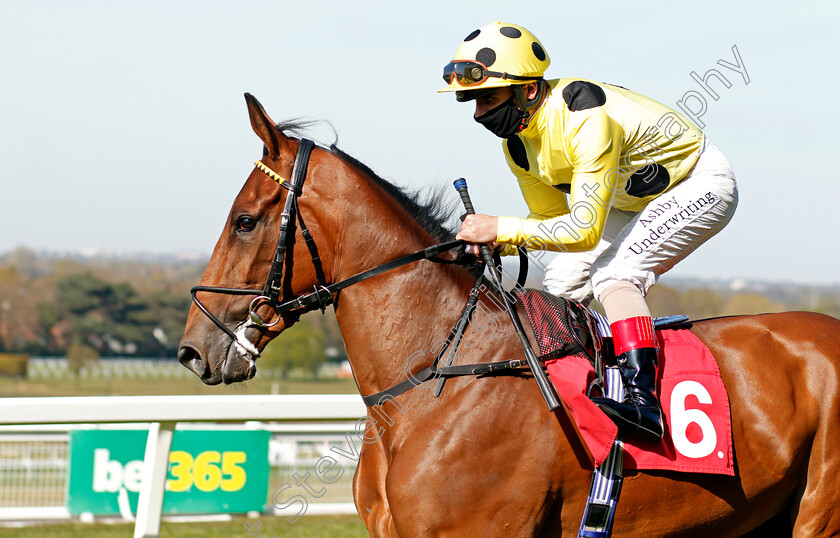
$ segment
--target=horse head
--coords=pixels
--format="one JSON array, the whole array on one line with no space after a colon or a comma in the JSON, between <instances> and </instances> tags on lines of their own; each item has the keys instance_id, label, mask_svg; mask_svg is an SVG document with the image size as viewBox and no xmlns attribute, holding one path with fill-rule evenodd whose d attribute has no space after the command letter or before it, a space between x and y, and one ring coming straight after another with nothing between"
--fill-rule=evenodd
<instances>
[{"instance_id":1,"label":"horse head","mask_svg":"<svg viewBox=\"0 0 840 538\"><path fill-rule=\"evenodd\" d=\"M293 168L301 141L284 134L296 126L292 123L276 125L255 97L245 94L252 128L264 144L263 154L234 201L223 230L199 286L193 290L196 301L189 313L185 334L180 345L178 360L208 384L231 383L250 379L256 373L255 360L268 342L294 323L298 316L293 312L278 313L272 307L268 282L273 260L277 257L280 229L285 226L288 232L279 245L284 251L282 263L275 263L276 302L281 303L312 291L319 281L315 267L327 278L331 277L333 255L339 235L334 210L326 201L342 197L348 186L330 182L332 175L318 148L312 153L306 182L297 193L294 208L311 234L320 260L313 264L311 251L305 247L300 225L283 215L290 193Z\"/></svg>"},{"instance_id":2,"label":"horse head","mask_svg":"<svg viewBox=\"0 0 840 538\"><path fill-rule=\"evenodd\" d=\"M264 144L263 154L233 204L200 285L192 289L194 301L179 351L179 360L208 384L231 383L250 379L256 373L256 359L263 348L304 313L337 302L337 291L327 289L327 284L347 282L348 278L412 252L454 239L454 233L442 223L451 208L434 195L424 203L373 173L368 167L335 148L313 147L311 142L291 136L301 125L290 122L276 125L253 96L245 94L252 128ZM425 312L433 324L439 322L420 298L439 297L439 304L449 306L451 297L442 297L446 286L429 278L430 265L391 271L396 281L383 287L381 278L359 283L341 293L342 304L351 304L343 316L337 311L344 338L366 343L371 335L370 327L417 321L418 312ZM352 364L358 380L360 371L368 370L367 381L386 375L381 364L357 364ZM465 268L446 269L446 273L459 272L455 288L469 287L475 278ZM389 316L381 317L383 303L389 303ZM442 249L440 256L454 256Z\"/></svg>"}]
</instances>

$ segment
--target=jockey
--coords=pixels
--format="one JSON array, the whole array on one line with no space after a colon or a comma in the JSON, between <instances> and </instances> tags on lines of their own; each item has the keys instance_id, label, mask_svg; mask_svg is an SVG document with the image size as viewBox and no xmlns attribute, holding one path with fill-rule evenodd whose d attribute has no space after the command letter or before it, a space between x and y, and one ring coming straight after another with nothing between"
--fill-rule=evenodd
<instances>
[{"instance_id":1,"label":"jockey","mask_svg":"<svg viewBox=\"0 0 840 538\"><path fill-rule=\"evenodd\" d=\"M594 402L623 429L654 441L663 436L662 410L655 394L658 346L645 296L658 278L728 224L736 208L738 196L733 172L724 156L686 117L651 99L619 86L578 78L543 79L551 59L533 33L515 24L494 22L469 34L444 69L445 91L454 91L458 102L475 101L474 119L503 140L502 149L531 213L526 217L467 215L456 238L472 243L499 245L503 254L515 254L517 245L562 252L547 267L544 284L546 291L586 304L594 297L602 304L611 327L617 359L627 390L623 403L596 397Z\"/></svg>"}]
</instances>

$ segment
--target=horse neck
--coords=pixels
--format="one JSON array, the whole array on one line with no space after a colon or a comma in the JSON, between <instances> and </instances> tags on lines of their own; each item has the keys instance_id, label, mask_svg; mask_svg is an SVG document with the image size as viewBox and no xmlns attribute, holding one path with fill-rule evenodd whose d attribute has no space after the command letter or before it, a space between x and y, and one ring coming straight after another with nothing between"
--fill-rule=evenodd
<instances>
[{"instance_id":1,"label":"horse neck","mask_svg":"<svg viewBox=\"0 0 840 538\"><path fill-rule=\"evenodd\" d=\"M432 363L436 345L446 338L462 309L475 278L462 267L423 260L382 274L343 290L337 301L336 314L359 391L366 395L384 390ZM363 193L355 190L352 200L367 200L366 207L355 207L352 222L358 222L360 214L364 214L365 226L341 226L341 253L334 263L334 273L343 278L427 247L438 242L389 195L376 185L367 184ZM371 236L371 230L376 230L375 238Z\"/></svg>"}]
</instances>

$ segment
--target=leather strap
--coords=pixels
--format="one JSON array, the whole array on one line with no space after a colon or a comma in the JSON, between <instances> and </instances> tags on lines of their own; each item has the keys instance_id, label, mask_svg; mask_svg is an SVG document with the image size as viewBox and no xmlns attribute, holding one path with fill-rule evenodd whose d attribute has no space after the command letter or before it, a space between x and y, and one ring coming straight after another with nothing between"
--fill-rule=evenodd
<instances>
[{"instance_id":1,"label":"leather strap","mask_svg":"<svg viewBox=\"0 0 840 538\"><path fill-rule=\"evenodd\" d=\"M405 380L377 393L362 397L364 403L368 406L378 405L389 399L393 398L431 379L438 377L445 378L461 376L474 376L497 375L501 373L505 373L522 368L521 373L527 373L531 370L523 368L528 366L526 359L514 359L489 363L469 364L465 365L437 367L433 365L423 369L415 374L410 374ZM538 357L539 362L555 359L570 354L578 352L580 348L576 343L570 346L561 348L551 353Z\"/></svg>"},{"instance_id":2,"label":"leather strap","mask_svg":"<svg viewBox=\"0 0 840 538\"><path fill-rule=\"evenodd\" d=\"M293 165L291 183L282 214L279 238L264 292L271 306L276 306L282 291L283 265L287 243L286 239L289 223L294 221L291 213L296 211L296 198L301 191L308 167L309 158L314 146L314 141L307 139L302 139Z\"/></svg>"},{"instance_id":3,"label":"leather strap","mask_svg":"<svg viewBox=\"0 0 840 538\"><path fill-rule=\"evenodd\" d=\"M432 258L444 252L462 245L463 241L456 240L431 246L422 250L396 259L371 269L362 272L343 280L321 288L312 293L296 298L276 307L279 314L302 308L311 309L315 305L332 298L336 293L345 288L383 273L420 260Z\"/></svg>"},{"instance_id":4,"label":"leather strap","mask_svg":"<svg viewBox=\"0 0 840 538\"><path fill-rule=\"evenodd\" d=\"M309 251L312 263L316 274L317 284L315 288L316 294L319 299L318 305L323 313L326 307L332 303L332 295L322 301L323 294L317 294L318 290L326 288L328 286L317 247L313 237L306 226L298 206L296 199L294 205L302 236Z\"/></svg>"},{"instance_id":5,"label":"leather strap","mask_svg":"<svg viewBox=\"0 0 840 538\"><path fill-rule=\"evenodd\" d=\"M448 368L453 363L462 337L472 317L474 309L477 303L484 278L482 274L476 281L470 293L467 301L455 325L446 341L445 346L452 345L449 354L443 366ZM442 390L446 378L440 377L434 392L435 397L439 396ZM439 360L442 356L441 352L432 366L437 366Z\"/></svg>"}]
</instances>

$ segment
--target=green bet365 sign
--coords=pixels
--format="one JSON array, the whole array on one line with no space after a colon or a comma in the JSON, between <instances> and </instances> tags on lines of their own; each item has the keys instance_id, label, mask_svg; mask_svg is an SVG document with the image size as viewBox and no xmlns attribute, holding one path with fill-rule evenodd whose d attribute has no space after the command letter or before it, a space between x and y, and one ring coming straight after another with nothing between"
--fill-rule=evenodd
<instances>
[{"instance_id":1,"label":"green bet365 sign","mask_svg":"<svg viewBox=\"0 0 840 538\"><path fill-rule=\"evenodd\" d=\"M262 509L267 499L269 467L268 462L268 440L271 433L261 430L177 430L174 434L169 457L169 467L163 509L165 513L204 513L245 512ZM71 432L68 508L71 513L120 514L119 499L120 495L127 499L131 512L136 514L147 435L147 430L76 430Z\"/></svg>"}]
</instances>

